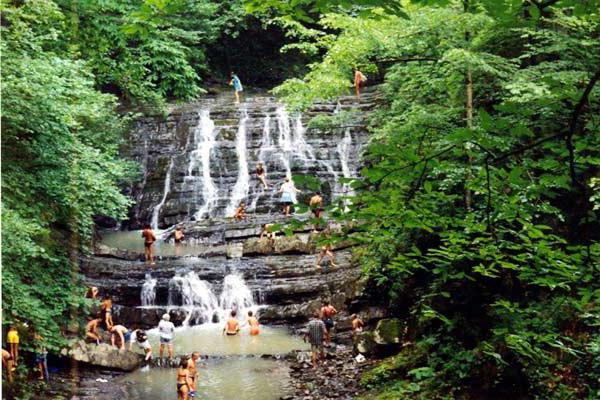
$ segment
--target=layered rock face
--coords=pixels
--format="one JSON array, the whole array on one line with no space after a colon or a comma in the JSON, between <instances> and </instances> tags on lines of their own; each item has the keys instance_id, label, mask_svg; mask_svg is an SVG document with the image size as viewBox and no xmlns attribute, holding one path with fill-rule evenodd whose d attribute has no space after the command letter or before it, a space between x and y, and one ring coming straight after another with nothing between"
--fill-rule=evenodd
<instances>
[{"instance_id":1,"label":"layered rock face","mask_svg":"<svg viewBox=\"0 0 600 400\"><path fill-rule=\"evenodd\" d=\"M214 97L173 109L166 118L144 118L139 121L129 137L126 156L138 162L143 167L143 177L129 190L136 203L131 212L128 224L135 229L146 222L162 228L187 220L199 220L210 217L230 216L240 201L246 201L251 212L268 213L277 210L278 190L286 176L308 175L321 181L321 190L328 201L349 191L348 186L338 180L355 176L358 170L360 150L366 141L365 112L355 113L351 122L337 128L324 130L307 128L307 121L316 116L339 114L351 110L367 111L374 107L375 93L366 92L359 103L354 97L341 98L337 103L315 105L305 113L289 113L271 97L251 96L238 105L232 104L230 97ZM257 162L263 163L270 188L264 191L255 173ZM309 193L298 195L303 201Z\"/></svg>"}]
</instances>

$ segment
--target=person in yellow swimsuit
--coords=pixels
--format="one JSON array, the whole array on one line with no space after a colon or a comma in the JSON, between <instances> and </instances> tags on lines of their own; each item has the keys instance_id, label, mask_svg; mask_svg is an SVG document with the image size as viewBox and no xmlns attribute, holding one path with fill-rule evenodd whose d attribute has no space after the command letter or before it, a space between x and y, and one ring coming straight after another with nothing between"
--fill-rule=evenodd
<instances>
[{"instance_id":1,"label":"person in yellow swimsuit","mask_svg":"<svg viewBox=\"0 0 600 400\"><path fill-rule=\"evenodd\" d=\"M9 346L9 350L13 360L13 365L16 367L18 364L19 341L19 335L15 325L11 325L7 334L7 342Z\"/></svg>"},{"instance_id":2,"label":"person in yellow swimsuit","mask_svg":"<svg viewBox=\"0 0 600 400\"><path fill-rule=\"evenodd\" d=\"M248 311L248 317L247 322L250 328L250 335L254 336L260 334L259 323L257 319L257 318L253 316L253 312L252 311Z\"/></svg>"}]
</instances>

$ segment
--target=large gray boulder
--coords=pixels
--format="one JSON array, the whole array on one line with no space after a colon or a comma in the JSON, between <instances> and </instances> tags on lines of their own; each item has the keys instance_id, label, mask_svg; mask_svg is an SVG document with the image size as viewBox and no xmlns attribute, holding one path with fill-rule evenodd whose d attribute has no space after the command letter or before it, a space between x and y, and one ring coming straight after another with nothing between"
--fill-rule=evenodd
<instances>
[{"instance_id":1,"label":"large gray boulder","mask_svg":"<svg viewBox=\"0 0 600 400\"><path fill-rule=\"evenodd\" d=\"M315 250L314 244L309 240L309 236L304 234L295 234L297 235L285 236L278 236L272 244L267 238L251 238L245 241L243 245L243 251L244 255L255 255L278 254L312 254Z\"/></svg>"},{"instance_id":2,"label":"large gray boulder","mask_svg":"<svg viewBox=\"0 0 600 400\"><path fill-rule=\"evenodd\" d=\"M87 343L80 339L69 348L62 351L62 355L67 356L79 362L101 367L125 371L132 371L139 367L143 359L143 355L127 350L121 350L104 342L99 345Z\"/></svg>"}]
</instances>

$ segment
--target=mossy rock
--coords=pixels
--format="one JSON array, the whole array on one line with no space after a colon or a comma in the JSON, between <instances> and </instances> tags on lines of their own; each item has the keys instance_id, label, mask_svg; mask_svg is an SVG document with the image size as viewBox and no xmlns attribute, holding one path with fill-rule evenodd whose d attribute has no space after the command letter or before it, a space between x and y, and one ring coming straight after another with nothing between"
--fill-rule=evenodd
<instances>
[{"instance_id":1,"label":"mossy rock","mask_svg":"<svg viewBox=\"0 0 600 400\"><path fill-rule=\"evenodd\" d=\"M354 339L354 347L356 352L366 355L372 355L375 351L377 345L375 341L373 332L360 332Z\"/></svg>"},{"instance_id":2,"label":"mossy rock","mask_svg":"<svg viewBox=\"0 0 600 400\"><path fill-rule=\"evenodd\" d=\"M388 319L383 319L378 322L374 331L374 339L377 344L382 345L388 345L399 344L402 331L402 323L400 319L394 318L390 318Z\"/></svg>"}]
</instances>

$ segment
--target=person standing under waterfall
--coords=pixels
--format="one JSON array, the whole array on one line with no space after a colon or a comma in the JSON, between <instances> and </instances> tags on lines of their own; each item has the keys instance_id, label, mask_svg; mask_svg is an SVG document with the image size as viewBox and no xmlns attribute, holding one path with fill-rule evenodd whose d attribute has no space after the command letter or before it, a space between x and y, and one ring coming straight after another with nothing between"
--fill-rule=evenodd
<instances>
[{"instance_id":1,"label":"person standing under waterfall","mask_svg":"<svg viewBox=\"0 0 600 400\"><path fill-rule=\"evenodd\" d=\"M233 72L230 73L231 79L229 83L230 86L233 86L234 90L235 99L235 103L240 103L240 97L239 93L243 91L243 87L241 81L237 75Z\"/></svg>"},{"instance_id":2,"label":"person standing under waterfall","mask_svg":"<svg viewBox=\"0 0 600 400\"><path fill-rule=\"evenodd\" d=\"M168 350L168 359L172 361L173 355L173 342L172 344L174 329L175 329L174 325L170 320L170 314L166 313L162 315L162 319L159 323L158 328L160 339L159 353L159 357L162 363L164 347L166 346Z\"/></svg>"},{"instance_id":3,"label":"person standing under waterfall","mask_svg":"<svg viewBox=\"0 0 600 400\"><path fill-rule=\"evenodd\" d=\"M326 329L325 338L325 346L329 345L331 341L331 330L334 326L333 316L338 312L328 301L323 301L323 305L321 309L320 316L324 324Z\"/></svg>"},{"instance_id":4,"label":"person standing under waterfall","mask_svg":"<svg viewBox=\"0 0 600 400\"><path fill-rule=\"evenodd\" d=\"M295 197L296 193L301 193L301 191L296 188L293 181L288 177L286 177L284 182L280 188L279 193L282 193L281 200L283 207L283 212L286 217L290 215L292 205L296 202Z\"/></svg>"},{"instance_id":5,"label":"person standing under waterfall","mask_svg":"<svg viewBox=\"0 0 600 400\"><path fill-rule=\"evenodd\" d=\"M354 85L356 93L357 98L361 99L360 98L360 89L361 85L364 86L364 84L367 80L367 78L362 72L357 69L359 68L355 68L354 77Z\"/></svg>"},{"instance_id":6,"label":"person standing under waterfall","mask_svg":"<svg viewBox=\"0 0 600 400\"><path fill-rule=\"evenodd\" d=\"M264 189L268 189L268 185L266 181L266 171L263 165L263 163L259 162L256 167L255 172L258 178L262 184L264 188Z\"/></svg>"},{"instance_id":7,"label":"person standing under waterfall","mask_svg":"<svg viewBox=\"0 0 600 400\"><path fill-rule=\"evenodd\" d=\"M313 214L315 219L318 221L315 223L313 232L318 232L318 229L322 211L323 211L323 199L320 192L318 191L311 197L309 201L309 205Z\"/></svg>"},{"instance_id":8,"label":"person standing under waterfall","mask_svg":"<svg viewBox=\"0 0 600 400\"><path fill-rule=\"evenodd\" d=\"M155 235L150 225L148 223L142 232L141 236L144 238L144 246L145 256L146 262L150 262L150 265L155 265L153 255L153 244L157 240Z\"/></svg>"},{"instance_id":9,"label":"person standing under waterfall","mask_svg":"<svg viewBox=\"0 0 600 400\"><path fill-rule=\"evenodd\" d=\"M200 352L193 352L188 362L188 366L187 367L189 372L191 383L190 391L189 393L189 397L195 397L197 388L197 374L198 376L197 367L197 363L200 357Z\"/></svg>"}]
</instances>

